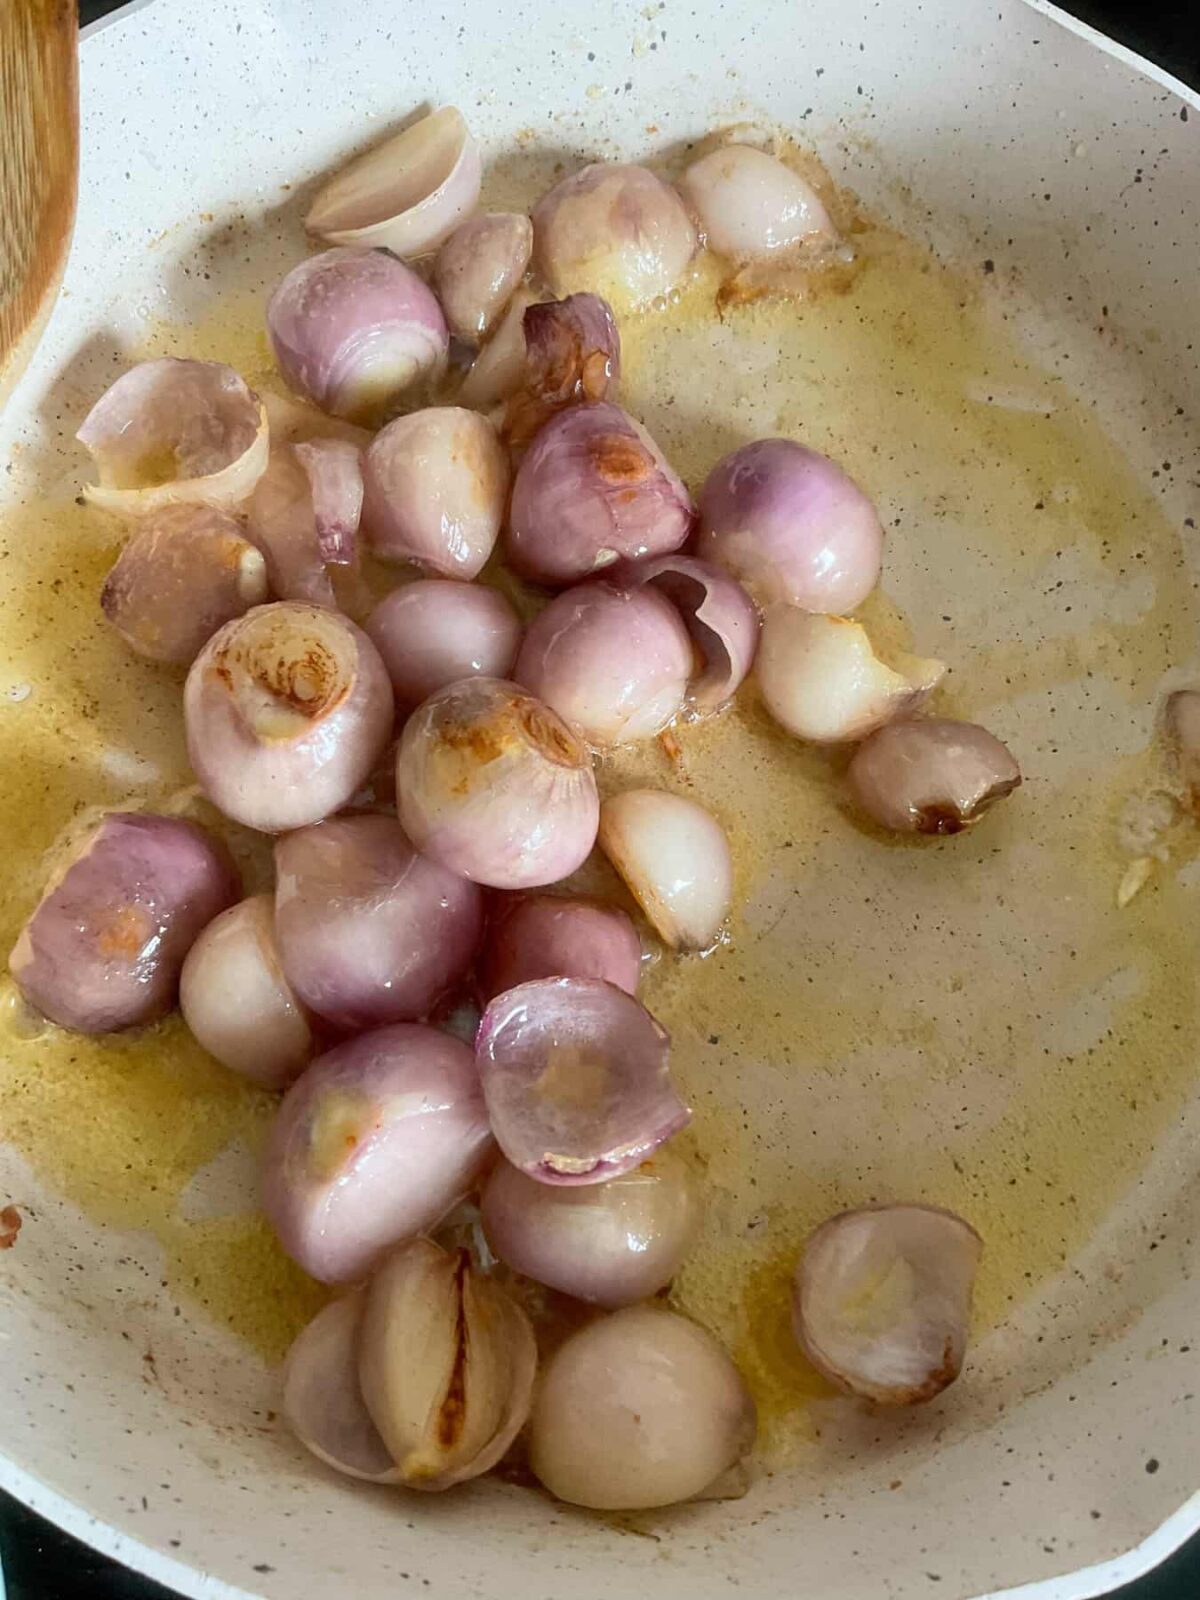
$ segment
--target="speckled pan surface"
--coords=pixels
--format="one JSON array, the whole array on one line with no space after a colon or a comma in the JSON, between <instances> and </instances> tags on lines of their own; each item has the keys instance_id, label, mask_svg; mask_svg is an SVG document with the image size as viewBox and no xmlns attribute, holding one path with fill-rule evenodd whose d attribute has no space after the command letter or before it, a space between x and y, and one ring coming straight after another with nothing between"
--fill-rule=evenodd
<instances>
[{"instance_id":1,"label":"speckled pan surface","mask_svg":"<svg viewBox=\"0 0 1200 1600\"><path fill-rule=\"evenodd\" d=\"M208 1112L200 1067L169 1032L159 1058L45 1055L0 1040L0 1194L26 1217L16 1247L0 1256L0 1483L80 1534L189 1595L527 1600L701 1600L738 1592L763 1600L961 1600L1029 1584L1039 1600L1092 1596L1146 1565L1196 1528L1200 1199L1194 1056L1200 884L1192 842L1176 832L1141 897L1117 914L1121 815L1153 793L1160 692L1200 671L1195 554L1200 115L1197 103L1016 0L633 3L398 6L394 0L152 0L84 41L81 212L62 303L0 430L0 605L0 792L14 888L2 935L36 889L20 843L67 820L83 792L101 803L152 800L179 742L158 729L160 702L104 645L87 608L105 550L76 511L78 417L129 353L212 323L225 284L252 298L302 249L298 206L313 174L423 101L459 103L492 156L512 146L576 160L673 146L727 122L752 119L789 130L870 208L963 269L930 287L930 305L956 315L953 286L1025 353L1019 378L979 364L957 404L914 427L921 462L876 445L940 358L928 305L889 318L901 364L850 393L805 372L802 341L781 354L717 331L677 348L696 376L641 391L651 422L694 480L705 450L778 427L788 386L805 396L813 439L845 457L913 540L889 546L889 601L963 669L957 697L1023 751L1027 795L951 857L887 851L816 812L801 881L772 869L751 883L743 935L777 990L820 995L798 1056L755 1046L752 1026L673 1022L717 1199L733 1232L781 1237L746 1256L777 1299L791 1237L786 1210L754 1212L737 1176L748 1171L819 1209L895 1194L955 1205L979 1221L993 1262L968 1375L938 1403L901 1422L877 1420L817 1390L768 1420L784 1441L746 1497L613 1524L490 1480L453 1495L408 1498L332 1479L281 1434L272 1366L234 1333L270 1324L270 1304L219 1319L199 1309L222 1251L254 1255L252 1152ZM110 1182L114 1148L145 1187L159 1170L129 1109L149 1083L163 1097L153 1128L189 1173L175 1233ZM1105 452L1006 458L1003 431L974 435L970 418L996 392L1014 430L1075 406L1111 443ZM711 1258L684 1291L770 1389L770 1337L738 1330L755 1306ZM28 545L58 539L60 568L26 589ZM765 1135L741 1142L720 1132L722 1093ZM264 1256L260 1299L296 1294ZM51 652L37 644L57 616L79 615ZM1012 549L990 561L988 507ZM62 1160L47 1135L47 1104L58 1107ZM90 1087L107 1073L104 1126ZM837 999L870 978L875 999ZM29 1085L44 1070L58 1100Z\"/></svg>"}]
</instances>

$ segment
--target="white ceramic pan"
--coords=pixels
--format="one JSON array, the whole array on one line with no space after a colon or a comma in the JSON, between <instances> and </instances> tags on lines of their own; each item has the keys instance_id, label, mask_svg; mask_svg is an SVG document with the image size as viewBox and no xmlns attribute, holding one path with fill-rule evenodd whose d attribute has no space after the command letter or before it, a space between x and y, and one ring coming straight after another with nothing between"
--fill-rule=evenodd
<instances>
[{"instance_id":1,"label":"white ceramic pan","mask_svg":"<svg viewBox=\"0 0 1200 1600\"><path fill-rule=\"evenodd\" d=\"M398 3L394 0L152 0L90 32L82 47L82 171L78 227L63 294L40 351L0 423L0 761L5 943L35 894L41 850L83 803L158 802L183 780L174 685L126 659L95 616L95 591L117 536L74 504L84 466L73 429L124 360L154 348L268 364L259 324L262 289L305 249L298 219L313 176L424 101L460 104L490 157L517 148L494 181L517 197L550 160L671 149L721 124L745 119L791 131L862 204L952 265L924 276L901 245L778 350L754 317L685 330L657 376L634 354L634 397L691 480L730 443L783 426L842 456L887 509L889 604L955 670L947 704L981 714L1021 754L1026 787L976 834L922 851L888 850L847 823L811 766L786 767L787 805L812 792L774 858L743 857L744 923L732 955L766 981L755 1015L709 1016L733 967L716 965L685 1007L663 994L712 1181L714 1234L682 1292L735 1350L764 1407L764 1465L746 1497L622 1521L599 1519L491 1479L446 1496L411 1497L334 1480L291 1443L275 1418L279 1332L307 1303L253 1215L253 1129L261 1121L174 1032L105 1049L5 1035L0 1051L0 1201L18 1204L25 1227L0 1260L0 1485L107 1552L194 1597L656 1600L958 1600L1000 1592L1078 1600L1147 1568L1200 1525L1200 1183L1196 1059L1200 893L1193 825L1162 810L1156 719L1164 688L1200 676L1195 604L1200 322L1200 100L1054 12L1009 0L758 0ZM985 1235L976 1340L965 1377L932 1406L899 1422L870 1416L812 1384L785 1345L781 1306L799 1236L826 1211L873 1197L925 1198L962 1209ZM1117 883L1141 859L1142 892L1118 910ZM733 809L748 767L714 801Z\"/></svg>"}]
</instances>

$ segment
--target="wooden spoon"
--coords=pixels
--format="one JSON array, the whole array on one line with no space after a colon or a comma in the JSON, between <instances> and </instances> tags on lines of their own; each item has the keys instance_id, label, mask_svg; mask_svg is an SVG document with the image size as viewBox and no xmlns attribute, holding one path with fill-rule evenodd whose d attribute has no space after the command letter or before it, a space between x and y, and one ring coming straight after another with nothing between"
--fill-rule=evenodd
<instances>
[{"instance_id":1,"label":"wooden spoon","mask_svg":"<svg viewBox=\"0 0 1200 1600\"><path fill-rule=\"evenodd\" d=\"M76 0L0 0L0 404L1 408L33 352L54 303L66 263L76 205L78 166L78 24Z\"/></svg>"}]
</instances>

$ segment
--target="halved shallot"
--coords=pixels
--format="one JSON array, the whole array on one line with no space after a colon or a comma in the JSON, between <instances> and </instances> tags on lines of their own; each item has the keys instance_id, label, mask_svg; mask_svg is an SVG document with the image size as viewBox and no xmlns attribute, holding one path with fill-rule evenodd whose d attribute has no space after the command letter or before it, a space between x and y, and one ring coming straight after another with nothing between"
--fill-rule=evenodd
<instances>
[{"instance_id":1,"label":"halved shallot","mask_svg":"<svg viewBox=\"0 0 1200 1600\"><path fill-rule=\"evenodd\" d=\"M697 248L696 232L676 191L643 166L616 163L594 163L558 182L533 209L535 269L558 296L589 290L604 297L619 312L641 308L669 293L682 279Z\"/></svg>"},{"instance_id":2,"label":"halved shallot","mask_svg":"<svg viewBox=\"0 0 1200 1600\"><path fill-rule=\"evenodd\" d=\"M695 1235L699 1220L697 1191L686 1164L667 1145L634 1168L597 1185L567 1186L539 1182L505 1161L498 1162L485 1184L480 1203L482 1223L490 1249L514 1270L573 1297L611 1309L648 1298L666 1286L674 1276Z\"/></svg>"},{"instance_id":3,"label":"halved shallot","mask_svg":"<svg viewBox=\"0 0 1200 1600\"><path fill-rule=\"evenodd\" d=\"M71 857L54 872L38 904L22 928L9 957L9 969L24 998L51 1021L83 1033L102 1034L153 1021L175 1005L183 960L202 929L238 896L237 873L224 847L201 827L177 818L137 812L114 812L88 832Z\"/></svg>"},{"instance_id":4,"label":"halved shallot","mask_svg":"<svg viewBox=\"0 0 1200 1600\"><path fill-rule=\"evenodd\" d=\"M261 551L243 537L240 523L222 511L202 505L177 504L153 513L135 528L107 578L100 599L104 615L135 652L154 661L188 664L217 629L268 598L267 566Z\"/></svg>"},{"instance_id":5,"label":"halved shallot","mask_svg":"<svg viewBox=\"0 0 1200 1600\"><path fill-rule=\"evenodd\" d=\"M396 771L397 805L401 824L416 847L455 872L490 887L516 889L538 887L566 877L583 863L595 842L600 807L590 755L558 715L512 682L471 676L430 696L408 719L400 741Z\"/></svg>"},{"instance_id":6,"label":"halved shallot","mask_svg":"<svg viewBox=\"0 0 1200 1600\"><path fill-rule=\"evenodd\" d=\"M479 970L479 991L485 1003L504 991L534 980L553 976L602 979L632 995L636 994L642 961L641 943L631 920L619 907L594 900L547 893L513 896L493 913Z\"/></svg>"},{"instance_id":7,"label":"halved shallot","mask_svg":"<svg viewBox=\"0 0 1200 1600\"><path fill-rule=\"evenodd\" d=\"M494 997L483 1014L476 1043L476 1059L494 1134L509 1162L545 1184L591 1184L605 1181L637 1165L690 1120L690 1113L673 1086L668 1069L668 1034L639 1002L611 984L594 979L552 978L527 983Z\"/></svg>"},{"instance_id":8,"label":"halved shallot","mask_svg":"<svg viewBox=\"0 0 1200 1600\"><path fill-rule=\"evenodd\" d=\"M83 487L87 500L103 509L126 516L140 516L176 503L199 503L229 510L247 499L268 461L269 435L265 406L234 370L222 363L163 357L139 364L119 378L94 405L76 435L96 464L100 483Z\"/></svg>"},{"instance_id":9,"label":"halved shallot","mask_svg":"<svg viewBox=\"0 0 1200 1600\"><path fill-rule=\"evenodd\" d=\"M572 405L554 415L535 436L516 473L505 546L510 563L520 575L558 588L583 579L618 561L640 559L677 550L689 536L696 515L688 491L644 428L619 407L605 400Z\"/></svg>"},{"instance_id":10,"label":"halved shallot","mask_svg":"<svg viewBox=\"0 0 1200 1600\"><path fill-rule=\"evenodd\" d=\"M470 1188L492 1145L487 1116L471 1050L444 1032L420 1025L399 1024L360 1035L315 1060L284 1096L269 1135L263 1171L263 1206L285 1249L311 1275L326 1283L353 1282L364 1277L388 1248L433 1226Z\"/></svg>"},{"instance_id":11,"label":"halved shallot","mask_svg":"<svg viewBox=\"0 0 1200 1600\"><path fill-rule=\"evenodd\" d=\"M939 835L957 834L975 825L994 804L1021 784L1020 769L1005 744L977 724L936 718L896 722L875 732L858 748L847 770L846 780L851 799L875 822L894 831Z\"/></svg>"},{"instance_id":12,"label":"halved shallot","mask_svg":"<svg viewBox=\"0 0 1200 1600\"><path fill-rule=\"evenodd\" d=\"M701 951L709 949L717 939L732 904L732 860L726 833L709 812L691 799L660 790L633 789L608 798L601 808L599 843L664 942L674 950Z\"/></svg>"},{"instance_id":13,"label":"halved shallot","mask_svg":"<svg viewBox=\"0 0 1200 1600\"><path fill-rule=\"evenodd\" d=\"M770 606L765 613L755 671L766 708L778 724L800 738L820 743L837 743L861 739L885 724L914 713L945 675L944 663L898 653L893 656L895 667L888 666L875 654L865 628L848 618L809 612L782 602Z\"/></svg>"},{"instance_id":14,"label":"halved shallot","mask_svg":"<svg viewBox=\"0 0 1200 1600\"><path fill-rule=\"evenodd\" d=\"M509 486L509 462L491 424L475 411L456 407L430 407L394 420L378 434L365 454L363 524L373 551L384 560L413 562L434 573L460 579L475 579L491 554L503 518Z\"/></svg>"},{"instance_id":15,"label":"halved shallot","mask_svg":"<svg viewBox=\"0 0 1200 1600\"><path fill-rule=\"evenodd\" d=\"M529 218L520 213L480 213L461 223L440 248L434 268L433 282L452 334L468 345L477 345L487 337L525 275L532 247L533 231Z\"/></svg>"},{"instance_id":16,"label":"halved shallot","mask_svg":"<svg viewBox=\"0 0 1200 1600\"><path fill-rule=\"evenodd\" d=\"M267 307L267 328L276 359L288 385L323 409L353 420L373 420L400 396L443 366L448 346L448 331L440 308L431 291L415 273L387 251L340 248L308 258L292 269L277 287Z\"/></svg>"},{"instance_id":17,"label":"halved shallot","mask_svg":"<svg viewBox=\"0 0 1200 1600\"><path fill-rule=\"evenodd\" d=\"M789 439L774 438L750 443L725 456L711 471L700 494L700 526L695 553L728 569L748 586L762 604L783 600L814 612L846 613L858 606L877 583L881 566L883 533L875 507L859 487L830 459Z\"/></svg>"},{"instance_id":18,"label":"halved shallot","mask_svg":"<svg viewBox=\"0 0 1200 1600\"><path fill-rule=\"evenodd\" d=\"M192 664L185 687L184 708L189 758L206 795L227 815L249 827L277 833L318 821L345 804L365 780L391 734L394 709L390 680L373 644L354 624L338 613L313 605L283 602L257 608L219 631Z\"/></svg>"},{"instance_id":19,"label":"halved shallot","mask_svg":"<svg viewBox=\"0 0 1200 1600\"><path fill-rule=\"evenodd\" d=\"M363 1400L397 1467L396 1481L412 1489L439 1491L482 1474L500 1461L529 1416L537 1359L536 1340L527 1314L498 1283L474 1269L466 1250L447 1252L428 1239L415 1239L389 1256L368 1288L359 1341L359 1375Z\"/></svg>"},{"instance_id":20,"label":"halved shallot","mask_svg":"<svg viewBox=\"0 0 1200 1600\"><path fill-rule=\"evenodd\" d=\"M508 678L514 666L523 630L512 604L496 590L479 584L443 579L425 579L406 584L384 597L363 625L379 651L392 680L398 708L404 713L447 685L470 676Z\"/></svg>"},{"instance_id":21,"label":"halved shallot","mask_svg":"<svg viewBox=\"0 0 1200 1600\"><path fill-rule=\"evenodd\" d=\"M186 1023L201 1045L223 1064L268 1088L282 1089L292 1082L314 1054L314 1038L305 1010L283 972L275 932L274 900L268 893L245 899L213 919L193 944L183 965L180 981L180 1008Z\"/></svg>"},{"instance_id":22,"label":"halved shallot","mask_svg":"<svg viewBox=\"0 0 1200 1600\"><path fill-rule=\"evenodd\" d=\"M315 1012L347 1031L427 1017L441 998L465 977L479 946L483 924L483 898L477 886L416 852L393 817L381 815L342 816L288 833L276 845L276 929L282 966L300 998Z\"/></svg>"},{"instance_id":23,"label":"halved shallot","mask_svg":"<svg viewBox=\"0 0 1200 1600\"><path fill-rule=\"evenodd\" d=\"M794 1278L793 1319L796 1336L811 1361L838 1386L884 1405L903 1405L929 1401L959 1375L968 1337L973 1283L983 1243L974 1229L954 1213L925 1205L891 1204L846 1211L825 1222L808 1240Z\"/></svg>"},{"instance_id":24,"label":"halved shallot","mask_svg":"<svg viewBox=\"0 0 1200 1600\"><path fill-rule=\"evenodd\" d=\"M482 168L479 150L459 110L443 106L352 161L325 184L316 197L305 220L308 229L335 244L385 248L406 259L433 251L474 210L479 198Z\"/></svg>"},{"instance_id":25,"label":"halved shallot","mask_svg":"<svg viewBox=\"0 0 1200 1600\"><path fill-rule=\"evenodd\" d=\"M528 626L514 670L514 679L556 711L594 747L605 748L653 737L672 721L682 707L693 664L691 640L675 608L650 586L626 590L601 582L581 584L557 596Z\"/></svg>"},{"instance_id":26,"label":"halved shallot","mask_svg":"<svg viewBox=\"0 0 1200 1600\"><path fill-rule=\"evenodd\" d=\"M543 1485L560 1500L601 1510L630 1510L666 1506L698 1496L744 1457L753 1445L756 1428L755 1406L737 1369L715 1338L693 1321L657 1306L631 1306L587 1325L574 1334L552 1355L541 1374L531 1420L530 1464Z\"/></svg>"}]
</instances>

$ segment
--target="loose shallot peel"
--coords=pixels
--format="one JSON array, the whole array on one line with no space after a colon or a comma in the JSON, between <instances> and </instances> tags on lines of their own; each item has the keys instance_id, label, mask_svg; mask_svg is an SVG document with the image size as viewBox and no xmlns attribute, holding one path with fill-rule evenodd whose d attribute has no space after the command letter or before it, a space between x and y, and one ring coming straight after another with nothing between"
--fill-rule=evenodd
<instances>
[{"instance_id":1,"label":"loose shallot peel","mask_svg":"<svg viewBox=\"0 0 1200 1600\"><path fill-rule=\"evenodd\" d=\"M95 404L76 435L96 463L100 482L83 488L91 504L122 516L142 516L177 503L200 503L222 509L232 509L247 500L268 461L269 433L265 407L234 370L220 363L164 357L139 364L117 380Z\"/></svg>"},{"instance_id":2,"label":"loose shallot peel","mask_svg":"<svg viewBox=\"0 0 1200 1600\"><path fill-rule=\"evenodd\" d=\"M465 1249L449 1252L421 1237L393 1252L369 1286L359 1341L359 1371L363 1400L397 1467L397 1481L412 1489L439 1491L489 1471L505 1453L529 1416L537 1358L535 1337L527 1315L497 1282L476 1272Z\"/></svg>"},{"instance_id":3,"label":"loose shallot peel","mask_svg":"<svg viewBox=\"0 0 1200 1600\"><path fill-rule=\"evenodd\" d=\"M575 294L563 300L532 304L524 313L525 360L522 385L509 399L503 432L513 450L523 450L548 418L564 407L584 401L614 400L620 377L620 337L609 305L597 295Z\"/></svg>"},{"instance_id":4,"label":"loose shallot peel","mask_svg":"<svg viewBox=\"0 0 1200 1600\"><path fill-rule=\"evenodd\" d=\"M365 1298L363 1291L355 1291L327 1304L296 1338L288 1354L283 1371L282 1412L294 1434L310 1452L342 1474L365 1481L388 1484L400 1482L400 1474L362 1398L358 1370L358 1348Z\"/></svg>"},{"instance_id":5,"label":"loose shallot peel","mask_svg":"<svg viewBox=\"0 0 1200 1600\"><path fill-rule=\"evenodd\" d=\"M483 923L483 896L477 886L416 852L393 817L381 815L342 816L287 834L275 846L276 882L275 921L282 967L304 1004L342 1030L353 1031L427 1017L442 997L464 981L479 946Z\"/></svg>"},{"instance_id":6,"label":"loose shallot peel","mask_svg":"<svg viewBox=\"0 0 1200 1600\"><path fill-rule=\"evenodd\" d=\"M343 806L366 780L392 731L394 703L388 674L372 642L349 619L317 605L280 602L257 608L217 632L192 665L185 688L184 709L189 757L205 793L228 817L264 832L280 832L318 821Z\"/></svg>"},{"instance_id":7,"label":"loose shallot peel","mask_svg":"<svg viewBox=\"0 0 1200 1600\"><path fill-rule=\"evenodd\" d=\"M592 1184L606 1181L638 1165L690 1120L690 1113L673 1086L668 1069L669 1035L633 997L609 983L594 979L552 978L527 983L494 997L483 1014L476 1043L476 1060L496 1140L512 1165L546 1184Z\"/></svg>"},{"instance_id":8,"label":"loose shallot peel","mask_svg":"<svg viewBox=\"0 0 1200 1600\"><path fill-rule=\"evenodd\" d=\"M958 834L976 825L992 806L1019 786L1022 777L1016 761L1000 740L979 725L937 718L895 722L878 730L858 748L846 772L847 789L855 805L875 822L889 830L939 836Z\"/></svg>"},{"instance_id":9,"label":"loose shallot peel","mask_svg":"<svg viewBox=\"0 0 1200 1600\"><path fill-rule=\"evenodd\" d=\"M847 1211L828 1220L809 1238L796 1271L793 1294L793 1324L798 1341L813 1364L840 1388L888 1407L919 1403L933 1399L960 1374L967 1343L973 1284L983 1243L968 1222L948 1211L921 1205L892 1204Z\"/></svg>"},{"instance_id":10,"label":"loose shallot peel","mask_svg":"<svg viewBox=\"0 0 1200 1600\"><path fill-rule=\"evenodd\" d=\"M175 1006L183 960L202 929L238 897L238 875L225 848L199 826L181 819L138 812L114 812L88 833L72 857L54 873L39 903L21 931L9 957L9 969L24 998L51 1021L84 1034L103 1034L154 1021Z\"/></svg>"},{"instance_id":11,"label":"loose shallot peel","mask_svg":"<svg viewBox=\"0 0 1200 1600\"><path fill-rule=\"evenodd\" d=\"M572 1335L547 1361L539 1383L530 1426L530 1465L545 1487L562 1501L601 1510L636 1510L671 1505L704 1494L748 1453L755 1439L755 1406L736 1367L712 1336L689 1319L657 1306L631 1306L591 1323Z\"/></svg>"},{"instance_id":12,"label":"loose shallot peel","mask_svg":"<svg viewBox=\"0 0 1200 1600\"><path fill-rule=\"evenodd\" d=\"M326 1283L356 1282L366 1276L387 1249L430 1228L468 1192L492 1147L485 1106L470 1049L447 1034L425 1026L400 1024L361 1035L318 1058L285 1095L270 1132L263 1170L263 1204L285 1250L312 1276Z\"/></svg>"}]
</instances>

